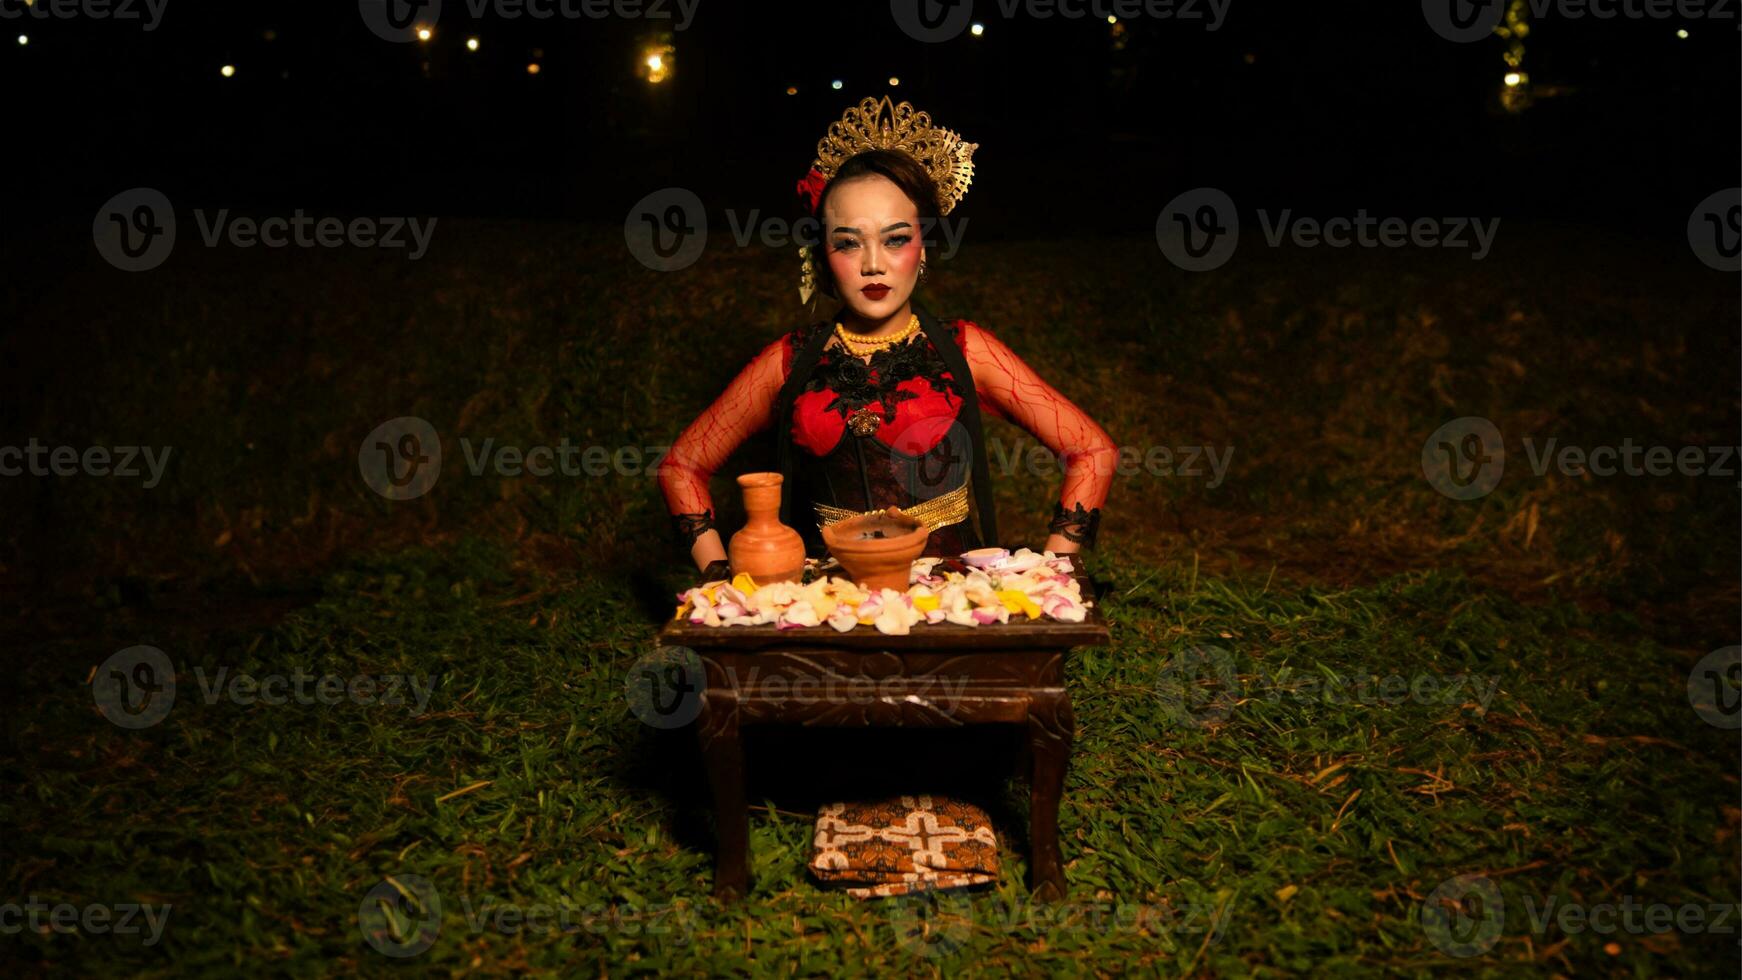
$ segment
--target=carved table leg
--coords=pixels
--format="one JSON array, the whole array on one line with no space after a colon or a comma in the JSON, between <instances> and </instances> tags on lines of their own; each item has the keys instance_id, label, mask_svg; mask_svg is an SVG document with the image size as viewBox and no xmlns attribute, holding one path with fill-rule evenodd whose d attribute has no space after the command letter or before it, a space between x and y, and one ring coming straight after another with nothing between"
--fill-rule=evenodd
<instances>
[{"instance_id":1,"label":"carved table leg","mask_svg":"<svg viewBox=\"0 0 1742 980\"><path fill-rule=\"evenodd\" d=\"M1032 761L1030 780L1030 841L1033 896L1040 901L1060 901L1065 895L1065 885L1058 838L1058 814L1066 768L1074 735L1074 719L1068 694L1062 690L1034 691L1028 719L1028 746Z\"/></svg>"},{"instance_id":2,"label":"carved table leg","mask_svg":"<svg viewBox=\"0 0 1742 980\"><path fill-rule=\"evenodd\" d=\"M703 696L697 731L713 797L718 839L714 894L722 902L733 902L745 896L748 887L749 833L743 750L740 734L738 700L730 692L708 691Z\"/></svg>"}]
</instances>

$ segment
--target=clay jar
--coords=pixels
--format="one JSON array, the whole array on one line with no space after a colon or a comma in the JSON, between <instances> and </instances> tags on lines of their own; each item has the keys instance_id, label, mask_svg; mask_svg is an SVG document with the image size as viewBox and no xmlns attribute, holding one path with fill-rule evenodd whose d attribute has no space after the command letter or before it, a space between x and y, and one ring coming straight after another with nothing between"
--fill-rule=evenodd
<instances>
[{"instance_id":1,"label":"clay jar","mask_svg":"<svg viewBox=\"0 0 1742 980\"><path fill-rule=\"evenodd\" d=\"M779 516L782 494L783 475L772 472L742 474L736 479L742 490L744 506L748 519L746 525L732 536L728 545L728 557L733 574L746 573L759 585L781 581L797 582L801 579L806 555L803 540L797 531L781 523Z\"/></svg>"},{"instance_id":2,"label":"clay jar","mask_svg":"<svg viewBox=\"0 0 1742 980\"><path fill-rule=\"evenodd\" d=\"M903 592L909 587L912 563L924 550L930 535L930 527L892 506L878 513L855 516L821 528L822 536L831 553L859 586L869 590L888 588Z\"/></svg>"}]
</instances>

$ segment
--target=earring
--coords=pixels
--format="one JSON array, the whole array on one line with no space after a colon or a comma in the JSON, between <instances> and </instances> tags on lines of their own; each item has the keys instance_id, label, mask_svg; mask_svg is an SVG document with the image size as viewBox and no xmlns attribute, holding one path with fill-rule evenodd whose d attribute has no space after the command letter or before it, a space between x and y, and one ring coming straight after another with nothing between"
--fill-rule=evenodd
<instances>
[{"instance_id":1,"label":"earring","mask_svg":"<svg viewBox=\"0 0 1742 980\"><path fill-rule=\"evenodd\" d=\"M920 281L925 281L927 274L927 266L926 262L923 258L919 266L918 277Z\"/></svg>"}]
</instances>

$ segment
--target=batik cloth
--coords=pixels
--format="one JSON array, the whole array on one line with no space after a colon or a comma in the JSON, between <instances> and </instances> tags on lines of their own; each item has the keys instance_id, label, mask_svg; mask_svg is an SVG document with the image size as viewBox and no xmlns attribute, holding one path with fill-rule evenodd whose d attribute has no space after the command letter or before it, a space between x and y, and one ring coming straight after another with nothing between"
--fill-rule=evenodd
<instances>
[{"instance_id":1,"label":"batik cloth","mask_svg":"<svg viewBox=\"0 0 1742 980\"><path fill-rule=\"evenodd\" d=\"M813 874L823 883L845 885L848 894L858 898L888 897L924 891L966 887L995 881L999 874L999 847L987 813L973 804L935 795L916 795L866 802L826 804L819 809L810 864Z\"/></svg>"}]
</instances>

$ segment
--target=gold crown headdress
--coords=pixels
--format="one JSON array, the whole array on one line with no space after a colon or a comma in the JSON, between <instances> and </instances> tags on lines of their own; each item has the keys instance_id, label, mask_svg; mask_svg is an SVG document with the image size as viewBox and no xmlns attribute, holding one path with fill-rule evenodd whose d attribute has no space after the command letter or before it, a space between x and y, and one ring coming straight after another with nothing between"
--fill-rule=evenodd
<instances>
[{"instance_id":1,"label":"gold crown headdress","mask_svg":"<svg viewBox=\"0 0 1742 980\"><path fill-rule=\"evenodd\" d=\"M873 149L899 150L911 156L927 171L937 189L940 214L947 215L966 194L974 173L972 155L979 144L964 142L956 132L934 125L928 113L918 110L909 102L893 103L888 95L880 99L867 97L831 125L826 135L817 145L817 154L809 172L797 187L812 211L824 188L845 161L856 154ZM801 246L801 303L810 304L816 290L817 271L812 246Z\"/></svg>"}]
</instances>

